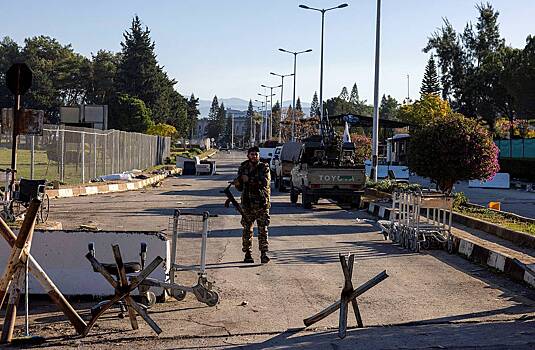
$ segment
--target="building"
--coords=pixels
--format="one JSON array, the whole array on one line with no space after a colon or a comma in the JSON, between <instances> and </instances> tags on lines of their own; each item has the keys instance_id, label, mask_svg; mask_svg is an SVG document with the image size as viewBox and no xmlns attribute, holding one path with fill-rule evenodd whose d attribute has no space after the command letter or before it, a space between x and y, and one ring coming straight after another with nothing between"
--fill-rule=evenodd
<instances>
[{"instance_id":1,"label":"building","mask_svg":"<svg viewBox=\"0 0 535 350\"><path fill-rule=\"evenodd\" d=\"M228 108L226 112L228 116L232 116L234 121L234 143L236 147L241 147L244 145L244 141L248 139L248 135L246 135L249 129L248 126L249 119L247 117L247 111L242 111ZM200 118L197 123L196 134L196 138L199 139L207 136L208 129L209 118Z\"/></svg>"}]
</instances>

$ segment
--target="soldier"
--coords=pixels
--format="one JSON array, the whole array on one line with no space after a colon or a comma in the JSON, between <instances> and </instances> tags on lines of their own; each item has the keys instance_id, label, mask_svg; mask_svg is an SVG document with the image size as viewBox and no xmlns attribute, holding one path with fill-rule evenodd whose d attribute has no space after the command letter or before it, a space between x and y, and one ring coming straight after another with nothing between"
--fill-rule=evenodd
<instances>
[{"instance_id":1,"label":"soldier","mask_svg":"<svg viewBox=\"0 0 535 350\"><path fill-rule=\"evenodd\" d=\"M243 227L242 238L242 250L245 254L244 263L254 263L251 252L253 237L253 230L254 222L257 221L258 233L258 239L259 249L261 253L261 263L268 263L271 259L267 256L268 248L268 228L270 221L269 209L270 207L270 172L269 168L265 163L259 162L259 148L255 146L248 149L247 154L248 160L241 163L235 185L238 191L242 192L241 197L241 205L244 212L241 223Z\"/></svg>"}]
</instances>

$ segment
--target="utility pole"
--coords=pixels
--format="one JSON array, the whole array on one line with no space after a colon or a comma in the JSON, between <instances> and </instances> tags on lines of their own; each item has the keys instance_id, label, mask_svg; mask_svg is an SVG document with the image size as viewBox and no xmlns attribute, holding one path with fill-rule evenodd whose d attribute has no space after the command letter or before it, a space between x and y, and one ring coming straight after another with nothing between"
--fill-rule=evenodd
<instances>
[{"instance_id":1,"label":"utility pole","mask_svg":"<svg viewBox=\"0 0 535 350\"><path fill-rule=\"evenodd\" d=\"M379 74L380 52L380 27L381 5L381 0L377 0L376 36L375 61L374 103L373 119L372 146L372 160L371 177L373 181L377 181L378 159L378 149L379 143L378 139L379 135Z\"/></svg>"}]
</instances>

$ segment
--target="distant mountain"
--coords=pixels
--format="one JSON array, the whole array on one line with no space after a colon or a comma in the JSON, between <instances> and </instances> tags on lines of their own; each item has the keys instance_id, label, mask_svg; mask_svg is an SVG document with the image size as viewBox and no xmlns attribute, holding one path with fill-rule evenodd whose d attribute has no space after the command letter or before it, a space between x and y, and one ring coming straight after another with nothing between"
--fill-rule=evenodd
<instances>
[{"instance_id":1,"label":"distant mountain","mask_svg":"<svg viewBox=\"0 0 535 350\"><path fill-rule=\"evenodd\" d=\"M249 100L238 98L224 98L218 99L219 103L223 102L226 108L228 108L245 111L248 108ZM211 106L212 100L205 100L199 99L199 109L202 117L207 117ZM308 115L310 108L310 103L302 102L303 112ZM293 101L289 100L290 101L284 101L284 106L286 107L291 105ZM261 107L261 104L253 101L253 107Z\"/></svg>"}]
</instances>

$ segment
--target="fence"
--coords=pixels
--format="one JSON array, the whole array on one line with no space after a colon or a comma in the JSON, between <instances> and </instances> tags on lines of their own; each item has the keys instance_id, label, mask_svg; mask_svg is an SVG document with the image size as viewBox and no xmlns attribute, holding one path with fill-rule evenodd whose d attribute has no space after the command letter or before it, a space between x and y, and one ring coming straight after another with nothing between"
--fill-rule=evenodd
<instances>
[{"instance_id":1,"label":"fence","mask_svg":"<svg viewBox=\"0 0 535 350\"><path fill-rule=\"evenodd\" d=\"M535 139L516 139L508 140L510 139L499 140L495 140L496 144L500 150L500 158L530 158L535 159Z\"/></svg>"},{"instance_id":2,"label":"fence","mask_svg":"<svg viewBox=\"0 0 535 350\"><path fill-rule=\"evenodd\" d=\"M123 172L135 169L144 169L163 163L165 158L170 155L170 138L113 130L103 130L57 125L45 125L42 136L32 136L22 135L18 136L17 169L17 177L56 180L66 183L84 183L103 175ZM12 140L11 131L7 130L0 137L0 167L9 168L11 164L11 154Z\"/></svg>"}]
</instances>

